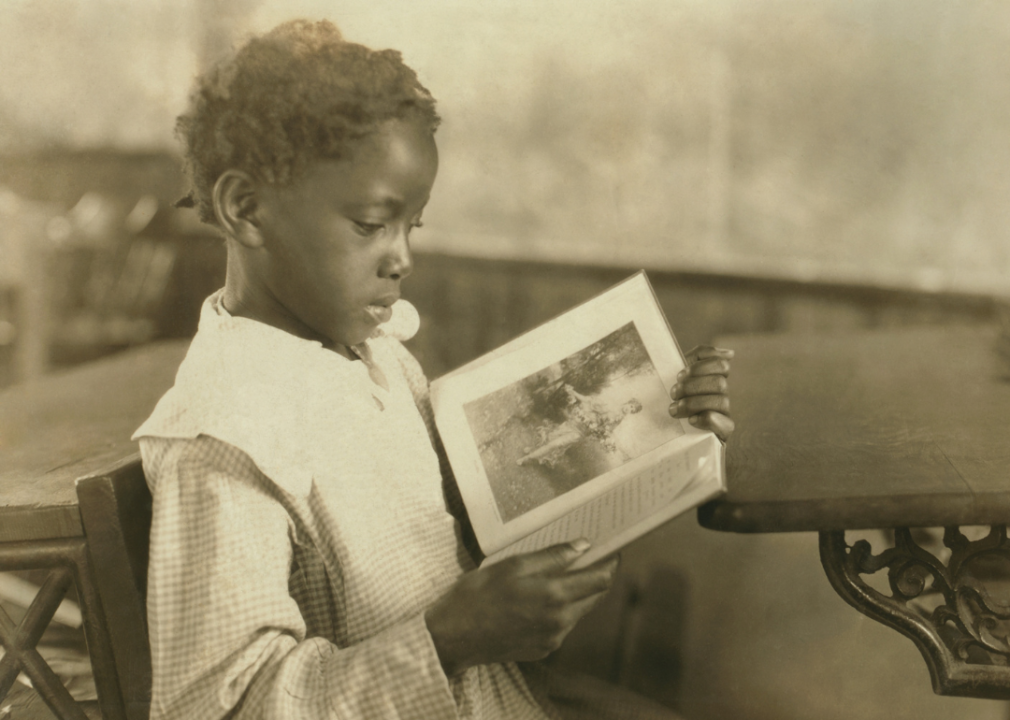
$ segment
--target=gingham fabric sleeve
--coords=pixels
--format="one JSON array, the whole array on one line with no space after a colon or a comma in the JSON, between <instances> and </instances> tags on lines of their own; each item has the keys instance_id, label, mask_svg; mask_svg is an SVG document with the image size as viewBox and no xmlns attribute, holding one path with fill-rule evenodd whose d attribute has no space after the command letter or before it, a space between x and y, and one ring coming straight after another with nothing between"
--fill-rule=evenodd
<instances>
[{"instance_id":1,"label":"gingham fabric sleeve","mask_svg":"<svg viewBox=\"0 0 1010 720\"><path fill-rule=\"evenodd\" d=\"M300 607L293 596L306 596L291 589L295 530L291 515L276 497L269 481L243 451L203 435L195 439L142 438L141 452L154 497L148 594L148 610L154 674L151 719L215 720L227 716L240 720L350 718L457 718L457 707L421 614L406 620L354 646L339 649L326 638L313 635L312 607Z\"/></svg>"}]
</instances>

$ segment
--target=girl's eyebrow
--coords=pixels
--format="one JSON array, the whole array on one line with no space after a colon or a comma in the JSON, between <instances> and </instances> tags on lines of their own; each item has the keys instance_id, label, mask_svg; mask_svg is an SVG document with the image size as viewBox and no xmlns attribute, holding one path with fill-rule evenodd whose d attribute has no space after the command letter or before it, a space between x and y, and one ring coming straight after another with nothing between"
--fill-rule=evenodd
<instances>
[{"instance_id":1,"label":"girl's eyebrow","mask_svg":"<svg viewBox=\"0 0 1010 720\"><path fill-rule=\"evenodd\" d=\"M393 197L389 197L382 199L348 204L351 210L361 211L375 209L377 208L382 209L399 210L403 205L402 201Z\"/></svg>"},{"instance_id":2,"label":"girl's eyebrow","mask_svg":"<svg viewBox=\"0 0 1010 720\"><path fill-rule=\"evenodd\" d=\"M378 208L395 212L401 211L406 205L405 201L397 197L392 196L388 196L384 198L358 203L353 203L349 206L352 210L361 211ZM430 200L430 194L424 198L420 206L419 211L424 209Z\"/></svg>"}]
</instances>

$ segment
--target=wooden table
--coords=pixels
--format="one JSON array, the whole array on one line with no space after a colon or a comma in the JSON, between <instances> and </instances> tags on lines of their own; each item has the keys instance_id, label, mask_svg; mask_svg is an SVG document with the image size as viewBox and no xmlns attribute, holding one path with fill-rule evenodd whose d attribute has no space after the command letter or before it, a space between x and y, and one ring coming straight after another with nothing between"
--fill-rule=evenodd
<instances>
[{"instance_id":1,"label":"wooden table","mask_svg":"<svg viewBox=\"0 0 1010 720\"><path fill-rule=\"evenodd\" d=\"M49 569L49 576L21 624L17 625L0 609L0 643L7 651L0 663L0 701L6 694L19 672L25 672L52 710L61 718L85 718L84 713L33 649L71 583L75 584L84 620L84 628L103 712L107 706L102 697L118 695L120 691L93 583L75 490L75 480L135 455L138 449L129 437L152 410L158 398L171 385L188 343L175 342L151 345L0 391L0 570Z\"/></svg>"},{"instance_id":2,"label":"wooden table","mask_svg":"<svg viewBox=\"0 0 1010 720\"><path fill-rule=\"evenodd\" d=\"M745 533L819 531L822 564L835 590L855 608L911 637L927 660L936 693L1010 699L1010 591L1000 585L1010 578L1010 545L1005 534L1010 518L1010 382L994 350L997 334L993 328L936 327L839 334L740 336L719 339L719 344L737 350L731 378L733 411L738 430L728 447L728 494L698 510L700 524L712 529ZM877 555L866 539L847 545L846 529L893 529L893 543ZM890 594L874 588L862 578L887 568ZM988 536L970 542L959 526L991 525ZM943 545L930 546L930 535L909 528L944 527Z\"/></svg>"}]
</instances>

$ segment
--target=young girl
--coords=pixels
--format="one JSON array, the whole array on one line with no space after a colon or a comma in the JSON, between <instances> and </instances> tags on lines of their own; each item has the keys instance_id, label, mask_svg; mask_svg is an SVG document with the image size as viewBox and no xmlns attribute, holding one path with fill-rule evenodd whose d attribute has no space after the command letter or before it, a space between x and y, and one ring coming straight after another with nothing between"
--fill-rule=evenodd
<instances>
[{"instance_id":1,"label":"young girl","mask_svg":"<svg viewBox=\"0 0 1010 720\"><path fill-rule=\"evenodd\" d=\"M190 111L178 121L193 181L192 203L226 238L228 257L226 286L205 301L197 334L172 388L137 433L154 502L148 599L153 668L152 718L501 718L600 717L609 703L631 717L666 717L664 709L617 691L570 683L561 694L554 679L535 665L516 665L547 656L608 588L617 564L613 559L576 572L566 568L587 546L580 541L478 570L466 547L467 521L431 420L425 377L401 342L416 330L416 313L399 297L401 281L412 271L409 234L419 224L437 173L435 102L394 51L375 52L343 41L332 24L296 21L251 42L200 81ZM725 435L732 429L725 394L726 352L708 349L695 355L670 408Z\"/></svg>"}]
</instances>

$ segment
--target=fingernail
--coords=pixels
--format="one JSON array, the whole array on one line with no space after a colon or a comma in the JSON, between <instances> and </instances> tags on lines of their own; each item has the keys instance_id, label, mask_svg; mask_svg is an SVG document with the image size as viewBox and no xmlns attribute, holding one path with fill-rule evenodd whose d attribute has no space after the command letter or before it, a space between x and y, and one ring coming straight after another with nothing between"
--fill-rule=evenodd
<instances>
[{"instance_id":1,"label":"fingernail","mask_svg":"<svg viewBox=\"0 0 1010 720\"><path fill-rule=\"evenodd\" d=\"M694 415L693 415L689 418L689 422L693 425L698 425L699 421L699 420L698 416Z\"/></svg>"},{"instance_id":2,"label":"fingernail","mask_svg":"<svg viewBox=\"0 0 1010 720\"><path fill-rule=\"evenodd\" d=\"M678 381L683 380L687 373L686 370L683 370L679 372L677 377Z\"/></svg>"},{"instance_id":3,"label":"fingernail","mask_svg":"<svg viewBox=\"0 0 1010 720\"><path fill-rule=\"evenodd\" d=\"M585 538L580 538L570 543L572 548L579 553L583 553L591 547L591 543Z\"/></svg>"}]
</instances>

